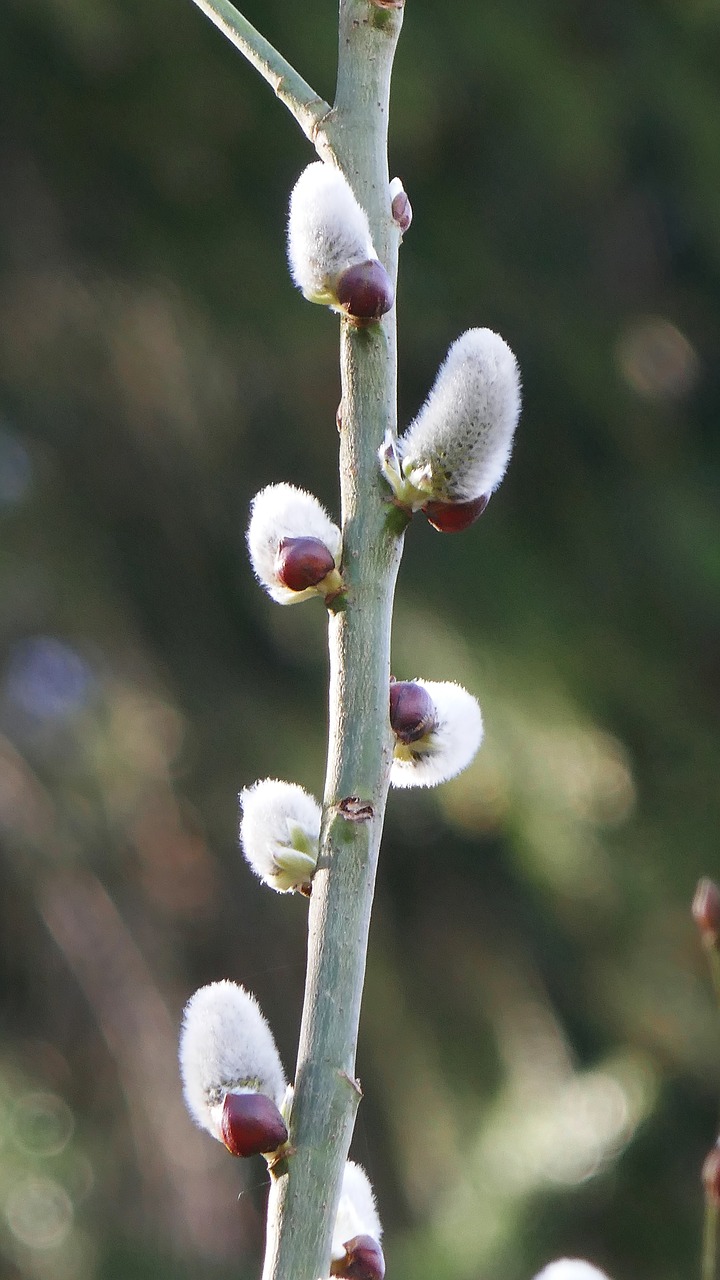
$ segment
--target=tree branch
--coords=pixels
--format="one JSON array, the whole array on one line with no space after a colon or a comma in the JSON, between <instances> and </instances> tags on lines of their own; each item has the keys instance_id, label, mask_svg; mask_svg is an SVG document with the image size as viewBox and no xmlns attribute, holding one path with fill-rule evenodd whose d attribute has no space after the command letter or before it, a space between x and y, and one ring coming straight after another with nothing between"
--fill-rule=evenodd
<instances>
[{"instance_id":1,"label":"tree branch","mask_svg":"<svg viewBox=\"0 0 720 1280\"><path fill-rule=\"evenodd\" d=\"M344 319L341 323L341 479L344 578L348 586L346 610L330 619L329 743L321 850L310 903L308 966L290 1132L294 1153L270 1192L264 1280L315 1280L329 1274L331 1237L359 1096L354 1080L357 1037L373 894L392 754L389 708L390 644L393 597L403 538L389 531L387 495L379 473L377 453L388 427L396 428L396 325L394 308L381 322L360 330ZM402 21L402 10L381 9L367 0L340 0L338 87L335 106L323 129L324 140L368 214L375 247L394 282L397 274L398 229L391 219L387 159L387 126L392 63Z\"/></svg>"},{"instance_id":2,"label":"tree branch","mask_svg":"<svg viewBox=\"0 0 720 1280\"><path fill-rule=\"evenodd\" d=\"M277 96L289 110L309 139L314 145L318 126L331 110L329 104L313 90L292 66L249 22L228 0L193 0L198 6L248 60L273 88Z\"/></svg>"},{"instance_id":3,"label":"tree branch","mask_svg":"<svg viewBox=\"0 0 720 1280\"><path fill-rule=\"evenodd\" d=\"M341 427L340 472L346 609L330 618L329 739L321 845L310 905L307 975L294 1094L289 1126L291 1152L274 1173L270 1194L263 1280L314 1280L329 1275L331 1238L360 1092L355 1076L355 1057L373 894L392 755L389 709L390 649L392 604L404 537L389 529L387 489L380 477L377 455L388 428L396 429L396 324L394 307L381 321L359 329L344 318L341 322ZM392 280L396 281L399 232L390 212L387 137L391 69L402 22L402 9L364 0L340 0L338 78L335 104L332 110L227 0L194 0L273 86L323 158L339 164L369 218L374 245Z\"/></svg>"}]
</instances>

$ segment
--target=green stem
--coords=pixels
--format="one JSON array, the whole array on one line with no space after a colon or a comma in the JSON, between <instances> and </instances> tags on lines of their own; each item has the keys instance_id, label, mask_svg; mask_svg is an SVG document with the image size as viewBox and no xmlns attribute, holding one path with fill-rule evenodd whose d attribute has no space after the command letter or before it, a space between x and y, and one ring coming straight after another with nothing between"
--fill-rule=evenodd
<instances>
[{"instance_id":1,"label":"green stem","mask_svg":"<svg viewBox=\"0 0 720 1280\"><path fill-rule=\"evenodd\" d=\"M330 619L329 745L321 851L310 904L307 977L290 1130L293 1151L286 1174L272 1182L269 1205L264 1280L317 1280L329 1273L331 1235L360 1092L353 1076L375 875L388 787L392 747L388 713L392 603L403 538L387 528L387 491L379 473L377 454L388 426L396 428L396 337L394 308L380 323L359 330L343 320L341 332L342 399L340 467L343 537L343 572L348 586L346 610ZM326 150L342 168L369 216L375 247L394 281L397 273L398 232L390 216L388 191L387 124L392 63L402 20L402 10L380 10L367 0L340 0L338 87L335 106L322 131Z\"/></svg>"},{"instance_id":2,"label":"green stem","mask_svg":"<svg viewBox=\"0 0 720 1280\"><path fill-rule=\"evenodd\" d=\"M329 104L322 99L291 65L249 22L228 0L193 0L197 5L272 86L277 96L289 110L310 140L314 143L318 126L331 110Z\"/></svg>"}]
</instances>

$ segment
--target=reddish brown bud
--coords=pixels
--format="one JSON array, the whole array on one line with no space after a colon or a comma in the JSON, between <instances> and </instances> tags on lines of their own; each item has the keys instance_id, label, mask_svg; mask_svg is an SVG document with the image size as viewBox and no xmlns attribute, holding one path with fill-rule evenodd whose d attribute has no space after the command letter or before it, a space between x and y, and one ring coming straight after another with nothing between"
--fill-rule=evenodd
<instances>
[{"instance_id":1,"label":"reddish brown bud","mask_svg":"<svg viewBox=\"0 0 720 1280\"><path fill-rule=\"evenodd\" d=\"M273 1153L288 1140L287 1128L275 1103L267 1096L257 1093L229 1093L225 1097L221 1121L222 1138L226 1147L234 1156L246 1157L262 1153Z\"/></svg>"},{"instance_id":2,"label":"reddish brown bud","mask_svg":"<svg viewBox=\"0 0 720 1280\"><path fill-rule=\"evenodd\" d=\"M411 225L413 213L411 204L406 192L402 190L395 195L392 201L391 207L392 217L399 227L403 235Z\"/></svg>"},{"instance_id":3,"label":"reddish brown bud","mask_svg":"<svg viewBox=\"0 0 720 1280\"><path fill-rule=\"evenodd\" d=\"M336 294L339 304L348 315L359 320L370 321L378 319L392 308L394 297L393 286L385 269L378 260L369 260L347 268L339 278L336 289Z\"/></svg>"},{"instance_id":4,"label":"reddish brown bud","mask_svg":"<svg viewBox=\"0 0 720 1280\"><path fill-rule=\"evenodd\" d=\"M380 1244L370 1235L359 1235L344 1244L346 1252L345 1257L331 1264L331 1274L344 1280L383 1280L385 1272L385 1260Z\"/></svg>"},{"instance_id":5,"label":"reddish brown bud","mask_svg":"<svg viewBox=\"0 0 720 1280\"><path fill-rule=\"evenodd\" d=\"M312 537L283 538L279 546L275 563L275 572L280 582L290 590L300 592L317 585L336 567L333 557L327 546L319 539Z\"/></svg>"},{"instance_id":6,"label":"reddish brown bud","mask_svg":"<svg viewBox=\"0 0 720 1280\"><path fill-rule=\"evenodd\" d=\"M436 725L436 709L432 699L424 687L417 682L393 682L390 686L390 720L393 731L400 741L407 744L417 741Z\"/></svg>"},{"instance_id":7,"label":"reddish brown bud","mask_svg":"<svg viewBox=\"0 0 720 1280\"><path fill-rule=\"evenodd\" d=\"M720 1150L716 1144L709 1153L704 1162L702 1170L702 1179L707 1200L716 1207L720 1207Z\"/></svg>"},{"instance_id":8,"label":"reddish brown bud","mask_svg":"<svg viewBox=\"0 0 720 1280\"><path fill-rule=\"evenodd\" d=\"M720 934L720 889L710 878L704 878L699 881L692 904L692 914L703 938L709 945L717 945Z\"/></svg>"},{"instance_id":9,"label":"reddish brown bud","mask_svg":"<svg viewBox=\"0 0 720 1280\"><path fill-rule=\"evenodd\" d=\"M479 497L470 501L458 502L429 502L422 508L430 524L439 531L447 533L462 531L475 522L484 511L490 499L490 494L484 494Z\"/></svg>"}]
</instances>

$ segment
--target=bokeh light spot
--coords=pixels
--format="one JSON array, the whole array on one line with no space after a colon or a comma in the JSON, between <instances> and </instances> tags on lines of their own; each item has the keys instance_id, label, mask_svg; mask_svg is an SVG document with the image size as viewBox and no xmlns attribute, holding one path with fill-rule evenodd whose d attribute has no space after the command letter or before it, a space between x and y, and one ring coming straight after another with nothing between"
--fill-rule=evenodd
<instances>
[{"instance_id":1,"label":"bokeh light spot","mask_svg":"<svg viewBox=\"0 0 720 1280\"><path fill-rule=\"evenodd\" d=\"M42 720L61 719L81 709L86 701L92 681L90 667L77 652L56 638L47 636L33 636L15 646L6 672L5 685L6 697L25 713Z\"/></svg>"},{"instance_id":2,"label":"bokeh light spot","mask_svg":"<svg viewBox=\"0 0 720 1280\"><path fill-rule=\"evenodd\" d=\"M20 1242L31 1248L40 1249L53 1249L61 1245L71 1229L73 1218L72 1204L67 1194L56 1180L43 1177L28 1177L21 1180L9 1194L5 1207L5 1215L11 1232Z\"/></svg>"},{"instance_id":3,"label":"bokeh light spot","mask_svg":"<svg viewBox=\"0 0 720 1280\"><path fill-rule=\"evenodd\" d=\"M631 388L644 398L654 400L680 400L694 388L699 372L699 361L694 348L676 326L661 317L646 317L630 323L618 339L616 356L621 372Z\"/></svg>"},{"instance_id":4,"label":"bokeh light spot","mask_svg":"<svg viewBox=\"0 0 720 1280\"><path fill-rule=\"evenodd\" d=\"M18 1099L13 1116L13 1129L15 1144L29 1154L40 1156L55 1156L65 1148L71 1137L74 1129L74 1117L69 1107L58 1095L48 1092L31 1092Z\"/></svg>"}]
</instances>

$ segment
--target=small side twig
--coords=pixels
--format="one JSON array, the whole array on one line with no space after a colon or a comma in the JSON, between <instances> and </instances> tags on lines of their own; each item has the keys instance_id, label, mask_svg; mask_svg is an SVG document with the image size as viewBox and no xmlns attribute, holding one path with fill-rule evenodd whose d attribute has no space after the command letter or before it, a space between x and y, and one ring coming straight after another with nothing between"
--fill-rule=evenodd
<instances>
[{"instance_id":1,"label":"small side twig","mask_svg":"<svg viewBox=\"0 0 720 1280\"><path fill-rule=\"evenodd\" d=\"M314 146L319 125L330 112L331 107L304 79L296 70L252 24L227 0L193 0L198 8L202 10L273 88L277 97L287 108Z\"/></svg>"}]
</instances>

